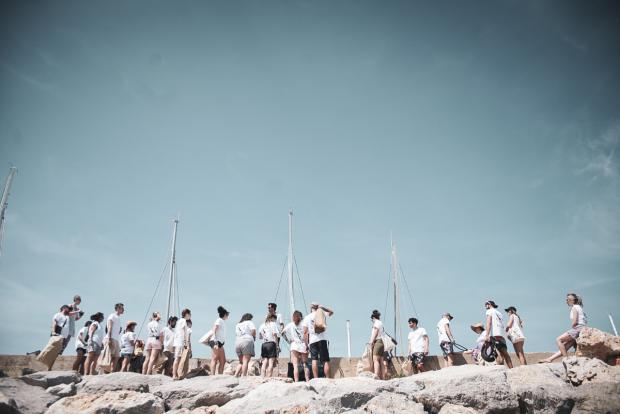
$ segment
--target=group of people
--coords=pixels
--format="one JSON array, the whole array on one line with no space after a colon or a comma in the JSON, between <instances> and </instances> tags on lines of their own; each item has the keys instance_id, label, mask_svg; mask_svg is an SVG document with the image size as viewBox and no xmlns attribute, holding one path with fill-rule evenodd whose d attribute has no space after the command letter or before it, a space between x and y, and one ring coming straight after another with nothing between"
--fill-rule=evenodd
<instances>
[{"instance_id":1,"label":"group of people","mask_svg":"<svg viewBox=\"0 0 620 414\"><path fill-rule=\"evenodd\" d=\"M72 369L86 375L95 374L97 370L97 360L106 345L112 357L112 371L128 371L136 356L143 356L141 370L142 374L163 373L178 379L182 359L191 356L191 337L192 331L191 310L183 309L180 317L172 316L168 318L167 325L162 327L160 312L154 312L146 328L147 336L145 342L137 338L135 321L128 321L122 328L121 317L125 311L123 303L117 303L107 319L101 311L93 314L76 335L75 324L85 315L81 308L81 297L76 294L71 305L63 305L53 317L51 335L62 337L62 353L74 336L77 357ZM302 367L305 380L319 376L321 366L326 377L330 376L330 360L326 318L333 315L333 310L314 301L306 317L298 310L293 312L291 321L286 325L274 302L268 304L266 317L257 330L252 314L245 312L235 327L235 351L239 360L235 376L247 376L250 362L255 355L255 340L261 340L261 376L274 376L282 338L289 344L294 381L299 381ZM513 305L504 309L508 316L507 324L493 299L485 302L485 322L471 325L471 329L478 335L475 347L468 351L477 362L487 344L491 344L509 368L513 366L507 347L506 337L510 340L522 366L527 364L524 352L524 323ZM386 378L389 360L396 341L385 331L379 311L373 310L371 316L372 326L369 346L372 353L372 369L379 378ZM581 331L587 322L581 297L571 292L565 299L570 311L571 328L557 338L558 352L540 362L549 362L566 355L568 350L575 345ZM210 368L212 374L222 374L226 361L224 346L227 338L226 327L230 312L220 305L217 309L218 316L211 330L199 340L212 349ZM425 358L429 352L429 339L427 331L419 325L418 318L408 319L409 329L407 354L416 372L425 372ZM453 366L456 343L450 325L453 316L446 311L437 325L438 338L447 366ZM307 364L311 360L311 370Z\"/></svg>"},{"instance_id":2,"label":"group of people","mask_svg":"<svg viewBox=\"0 0 620 414\"><path fill-rule=\"evenodd\" d=\"M497 352L508 368L514 367L508 351L506 336L512 344L521 365L527 365L524 349L525 338L524 331L524 322L517 312L516 307L510 306L505 309L508 319L506 325L497 304L493 300L489 300L484 303L485 310L484 323L476 323L469 326L478 335L475 347L463 351L471 354L475 362L483 363L482 353L485 348L489 346ZM540 361L542 363L549 363L560 357L566 357L569 349L575 346L580 333L587 324L587 319L583 309L583 299L573 292L566 295L566 302L570 309L570 328L556 339L559 351L547 358ZM370 341L367 345L372 349L373 372L380 378L386 378L390 357L390 353L386 351L386 345L394 341L386 332L380 319L381 315L377 309L371 313L372 327ZM408 348L407 353L415 372L422 372L426 370L424 361L429 351L429 337L427 331L419 325L418 319L413 317L408 320L410 330L408 337ZM447 366L454 366L455 345L457 345L450 324L453 316L447 311L437 324L438 341Z\"/></svg>"},{"instance_id":3,"label":"group of people","mask_svg":"<svg viewBox=\"0 0 620 414\"><path fill-rule=\"evenodd\" d=\"M184 354L191 356L191 338L192 330L191 311L183 308L180 318L173 316L169 317L166 326L162 328L160 312L154 312L146 328L146 341L139 340L136 332L137 322L128 320L123 329L121 318L125 311L123 303L117 303L112 313L106 318L102 312L94 313L75 336L75 324L85 314L79 307L82 299L76 294L72 305L63 305L53 317L51 336L62 336L63 344L60 354L64 351L71 338L75 337L76 359L73 366L74 370L86 375L97 374L99 358L106 345L111 355L111 371L128 371L136 357L142 357L141 374L163 373L177 379L181 377L179 368ZM241 376L248 375L249 362L255 355L255 340L261 340L261 375L267 377L274 376L282 337L289 344L295 380L300 380L299 363L304 365L304 379L309 379L311 374L307 365L309 358L312 362L312 376L318 377L320 363L325 376L329 376L329 350L325 322L321 328L315 325L316 316L319 309L324 317L334 314L331 309L314 302L310 305L310 312L304 317L301 311L294 311L291 322L285 326L282 315L277 312L277 303L268 303L266 317L257 330L251 313L245 313L235 328L235 349L240 363L234 375ZM226 325L230 312L220 305L217 309L218 316L211 330L199 340L212 349L210 372L214 374L223 374L226 359L224 347L226 340Z\"/></svg>"}]
</instances>

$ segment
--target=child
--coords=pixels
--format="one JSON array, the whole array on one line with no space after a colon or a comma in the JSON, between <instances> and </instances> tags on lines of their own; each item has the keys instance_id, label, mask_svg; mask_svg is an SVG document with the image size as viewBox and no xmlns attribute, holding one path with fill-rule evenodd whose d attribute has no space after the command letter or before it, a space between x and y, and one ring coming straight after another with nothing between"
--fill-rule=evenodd
<instances>
[{"instance_id":1,"label":"child","mask_svg":"<svg viewBox=\"0 0 620 414\"><path fill-rule=\"evenodd\" d=\"M132 357L133 357L136 341L137 336L134 331L137 323L133 321L129 321L126 326L125 333L121 337L121 353L122 363L121 372L128 372Z\"/></svg>"}]
</instances>

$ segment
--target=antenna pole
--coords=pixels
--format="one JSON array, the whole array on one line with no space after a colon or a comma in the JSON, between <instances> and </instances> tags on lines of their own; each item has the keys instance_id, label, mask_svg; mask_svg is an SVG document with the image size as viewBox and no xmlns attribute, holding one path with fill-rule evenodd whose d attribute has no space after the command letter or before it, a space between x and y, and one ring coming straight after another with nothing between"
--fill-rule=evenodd
<instances>
[{"instance_id":1,"label":"antenna pole","mask_svg":"<svg viewBox=\"0 0 620 414\"><path fill-rule=\"evenodd\" d=\"M177 294L176 289L176 245L177 229L179 220L177 217L173 222L173 237L171 251L170 271L169 278L169 284L166 317L167 321L171 315L171 311L175 313L174 302Z\"/></svg>"},{"instance_id":2,"label":"antenna pole","mask_svg":"<svg viewBox=\"0 0 620 414\"><path fill-rule=\"evenodd\" d=\"M6 180L5 186L0 203L0 256L2 252L2 244L4 225L5 214L8 204L8 199L13 178L17 172L17 167L10 167L9 174Z\"/></svg>"},{"instance_id":3,"label":"antenna pole","mask_svg":"<svg viewBox=\"0 0 620 414\"><path fill-rule=\"evenodd\" d=\"M288 284L289 302L291 318L295 310L294 290L293 283L293 252L292 231L293 221L292 223L293 213L291 209L289 212L289 227L288 254Z\"/></svg>"},{"instance_id":4,"label":"antenna pole","mask_svg":"<svg viewBox=\"0 0 620 414\"><path fill-rule=\"evenodd\" d=\"M398 262L396 250L396 246L391 236L391 245L392 267L393 282L394 298L394 336L398 337L397 329L398 329L399 310L398 303ZM397 348L394 355L397 356Z\"/></svg>"},{"instance_id":5,"label":"antenna pole","mask_svg":"<svg viewBox=\"0 0 620 414\"><path fill-rule=\"evenodd\" d=\"M617 333L616 327L613 320L611 313L609 313L608 316L614 332L615 336L618 336L618 331Z\"/></svg>"},{"instance_id":6,"label":"antenna pole","mask_svg":"<svg viewBox=\"0 0 620 414\"><path fill-rule=\"evenodd\" d=\"M350 326L350 320L348 320L347 319L346 324L347 343L348 358L351 359L351 345Z\"/></svg>"}]
</instances>

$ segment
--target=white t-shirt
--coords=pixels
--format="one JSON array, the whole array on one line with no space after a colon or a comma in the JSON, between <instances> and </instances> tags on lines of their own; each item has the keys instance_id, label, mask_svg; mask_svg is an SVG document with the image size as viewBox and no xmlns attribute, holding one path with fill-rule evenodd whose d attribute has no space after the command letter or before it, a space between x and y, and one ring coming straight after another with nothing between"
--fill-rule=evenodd
<instances>
[{"instance_id":1,"label":"white t-shirt","mask_svg":"<svg viewBox=\"0 0 620 414\"><path fill-rule=\"evenodd\" d=\"M77 337L76 335L75 348L76 350L81 348L86 350L87 346L87 345L84 339L88 332L89 327L82 327L79 331ZM81 335L81 340L80 338Z\"/></svg>"},{"instance_id":2,"label":"white t-shirt","mask_svg":"<svg viewBox=\"0 0 620 414\"><path fill-rule=\"evenodd\" d=\"M588 323L587 322L586 316L581 305L576 304L571 307L571 310L569 315L571 322L575 311L577 314L577 322L578 326L584 326Z\"/></svg>"},{"instance_id":3,"label":"white t-shirt","mask_svg":"<svg viewBox=\"0 0 620 414\"><path fill-rule=\"evenodd\" d=\"M104 330L105 328L100 325L98 321L93 321L93 322L90 327L95 326L94 331L92 335L92 342L102 346L104 334Z\"/></svg>"},{"instance_id":4,"label":"white t-shirt","mask_svg":"<svg viewBox=\"0 0 620 414\"><path fill-rule=\"evenodd\" d=\"M503 324L502 314L496 309L491 307L490 309L486 310L485 314L488 319L489 315L491 318L491 327L490 336L494 337L497 336L503 336L504 331Z\"/></svg>"},{"instance_id":5,"label":"white t-shirt","mask_svg":"<svg viewBox=\"0 0 620 414\"><path fill-rule=\"evenodd\" d=\"M281 313L277 313L276 316L276 321L278 328L279 329L283 329L284 323L283 317Z\"/></svg>"},{"instance_id":6,"label":"white t-shirt","mask_svg":"<svg viewBox=\"0 0 620 414\"><path fill-rule=\"evenodd\" d=\"M173 342L175 347L180 347L184 346L185 337L187 329L187 324L185 319L181 317L177 322L175 329L174 340Z\"/></svg>"},{"instance_id":7,"label":"white t-shirt","mask_svg":"<svg viewBox=\"0 0 620 414\"><path fill-rule=\"evenodd\" d=\"M303 322L304 326L308 329L309 337L309 344L311 344L323 340L327 340L326 330L322 332L317 334L314 329L316 315L316 311L313 311L305 317ZM328 315L326 312L325 314L326 318Z\"/></svg>"},{"instance_id":8,"label":"white t-shirt","mask_svg":"<svg viewBox=\"0 0 620 414\"><path fill-rule=\"evenodd\" d=\"M256 331L256 328L252 321L247 320L237 324L235 330L237 338L244 339L249 339L253 340L255 338L252 334L253 331Z\"/></svg>"},{"instance_id":9,"label":"white t-shirt","mask_svg":"<svg viewBox=\"0 0 620 414\"><path fill-rule=\"evenodd\" d=\"M371 338L370 338L372 341L372 336L375 328L378 329L378 333L375 339L375 340L380 339L382 339L384 335L384 326L381 320L375 319L373 323L373 328L371 331Z\"/></svg>"},{"instance_id":10,"label":"white t-shirt","mask_svg":"<svg viewBox=\"0 0 620 414\"><path fill-rule=\"evenodd\" d=\"M163 346L165 351L173 351L174 343L174 335L175 337L174 331L167 326L163 328L164 340Z\"/></svg>"},{"instance_id":11,"label":"white t-shirt","mask_svg":"<svg viewBox=\"0 0 620 414\"><path fill-rule=\"evenodd\" d=\"M265 342L276 342L277 338L280 338L280 331L278 327L277 322L272 321L265 323L261 324L259 328L259 337Z\"/></svg>"},{"instance_id":12,"label":"white t-shirt","mask_svg":"<svg viewBox=\"0 0 620 414\"><path fill-rule=\"evenodd\" d=\"M126 354L132 354L134 351L135 345L135 341L137 336L135 332L125 332L121 337L120 343L121 347L121 353ZM132 343L133 340L133 345Z\"/></svg>"},{"instance_id":13,"label":"white t-shirt","mask_svg":"<svg viewBox=\"0 0 620 414\"><path fill-rule=\"evenodd\" d=\"M225 343L226 335L226 326L225 321L221 318L218 317L215 322L214 325L218 327L217 331L215 333L214 340L218 341L219 342Z\"/></svg>"},{"instance_id":14,"label":"white t-shirt","mask_svg":"<svg viewBox=\"0 0 620 414\"><path fill-rule=\"evenodd\" d=\"M154 320L150 321L147 326L148 334L147 334L149 338L153 338L157 339L161 336L162 331L161 327L158 321Z\"/></svg>"},{"instance_id":15,"label":"white t-shirt","mask_svg":"<svg viewBox=\"0 0 620 414\"><path fill-rule=\"evenodd\" d=\"M283 333L290 343L302 344L304 343L303 336L303 322L302 321L297 325L293 322L291 322L284 327Z\"/></svg>"},{"instance_id":16,"label":"white t-shirt","mask_svg":"<svg viewBox=\"0 0 620 414\"><path fill-rule=\"evenodd\" d=\"M450 322L448 318L444 317L437 323L437 328L439 343L446 342L450 342L451 340L448 335L447 332L446 328L449 324Z\"/></svg>"},{"instance_id":17,"label":"white t-shirt","mask_svg":"<svg viewBox=\"0 0 620 414\"><path fill-rule=\"evenodd\" d=\"M428 337L426 329L418 326L417 328L408 333L408 337L409 347L411 353L417 353L424 352L425 348L425 342L424 337Z\"/></svg>"},{"instance_id":18,"label":"white t-shirt","mask_svg":"<svg viewBox=\"0 0 620 414\"><path fill-rule=\"evenodd\" d=\"M478 344L482 343L486 341L486 330L483 330L479 336L476 341Z\"/></svg>"},{"instance_id":19,"label":"white t-shirt","mask_svg":"<svg viewBox=\"0 0 620 414\"><path fill-rule=\"evenodd\" d=\"M59 312L54 315L53 320L55 321L56 325L57 326L61 327L60 336L64 338L68 337L69 335L69 317L65 315L61 312Z\"/></svg>"},{"instance_id":20,"label":"white t-shirt","mask_svg":"<svg viewBox=\"0 0 620 414\"><path fill-rule=\"evenodd\" d=\"M120 340L121 330L121 323L120 318L116 312L110 314L107 320L108 322L112 321L112 327L111 332L108 332L109 337L114 340L119 341Z\"/></svg>"}]
</instances>

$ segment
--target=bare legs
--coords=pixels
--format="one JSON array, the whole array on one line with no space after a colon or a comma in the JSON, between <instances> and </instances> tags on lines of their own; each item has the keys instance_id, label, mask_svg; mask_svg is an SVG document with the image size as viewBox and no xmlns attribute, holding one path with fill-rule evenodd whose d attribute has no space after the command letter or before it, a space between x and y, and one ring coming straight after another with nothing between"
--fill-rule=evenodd
<instances>
[{"instance_id":1,"label":"bare legs","mask_svg":"<svg viewBox=\"0 0 620 414\"><path fill-rule=\"evenodd\" d=\"M223 348L217 347L213 347L212 357L210 364L210 370L212 376L216 374L216 367L217 369L217 373L223 374L225 362L225 353Z\"/></svg>"},{"instance_id":2,"label":"bare legs","mask_svg":"<svg viewBox=\"0 0 620 414\"><path fill-rule=\"evenodd\" d=\"M271 377L273 376L273 372L276 360L276 358L263 358L261 366L261 375L264 377Z\"/></svg>"},{"instance_id":3,"label":"bare legs","mask_svg":"<svg viewBox=\"0 0 620 414\"><path fill-rule=\"evenodd\" d=\"M98 356L93 352L88 352L88 353L85 364L85 375L93 375L96 373L97 361Z\"/></svg>"},{"instance_id":4,"label":"bare legs","mask_svg":"<svg viewBox=\"0 0 620 414\"><path fill-rule=\"evenodd\" d=\"M520 341L520 342L513 343L513 346L516 354L520 362L520 365L527 365L527 363L524 352L524 341Z\"/></svg>"},{"instance_id":5,"label":"bare legs","mask_svg":"<svg viewBox=\"0 0 620 414\"><path fill-rule=\"evenodd\" d=\"M449 367L453 366L454 364L453 354L451 353L450 353L446 355L445 354L444 359L446 363L446 366Z\"/></svg>"},{"instance_id":6,"label":"bare legs","mask_svg":"<svg viewBox=\"0 0 620 414\"><path fill-rule=\"evenodd\" d=\"M152 349L148 350L148 354L145 356L145 360L143 364L142 370L142 374L148 375L152 374L153 369L156 362L158 358L160 351L159 349Z\"/></svg>"},{"instance_id":7,"label":"bare legs","mask_svg":"<svg viewBox=\"0 0 620 414\"><path fill-rule=\"evenodd\" d=\"M121 372L128 372L130 364L131 357L127 356L123 358L121 369Z\"/></svg>"},{"instance_id":8,"label":"bare legs","mask_svg":"<svg viewBox=\"0 0 620 414\"><path fill-rule=\"evenodd\" d=\"M564 333L555 340L558 346L559 351L554 354L548 358L540 361L542 363L549 363L560 357L565 357L568 355L566 351L575 345L575 341L568 333Z\"/></svg>"},{"instance_id":9,"label":"bare legs","mask_svg":"<svg viewBox=\"0 0 620 414\"><path fill-rule=\"evenodd\" d=\"M86 357L86 351L81 348L77 350L77 356L75 360L72 368L73 370L78 372L83 375L84 374L85 366L84 368Z\"/></svg>"},{"instance_id":10,"label":"bare legs","mask_svg":"<svg viewBox=\"0 0 620 414\"><path fill-rule=\"evenodd\" d=\"M304 371L305 381L309 381L310 372L308 368L307 361L308 353L301 353L297 351L291 351L291 361L293 365L294 381L297 382L299 381L299 364L301 360Z\"/></svg>"},{"instance_id":11,"label":"bare legs","mask_svg":"<svg viewBox=\"0 0 620 414\"><path fill-rule=\"evenodd\" d=\"M239 359L239 365L236 369L235 374L235 376L239 377L240 376L247 376L248 369L250 360L251 360L251 355L241 355Z\"/></svg>"},{"instance_id":12,"label":"bare legs","mask_svg":"<svg viewBox=\"0 0 620 414\"><path fill-rule=\"evenodd\" d=\"M385 377L385 365L383 356L373 355L373 363L375 376L376 374L379 379L384 379Z\"/></svg>"}]
</instances>

